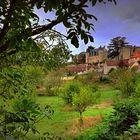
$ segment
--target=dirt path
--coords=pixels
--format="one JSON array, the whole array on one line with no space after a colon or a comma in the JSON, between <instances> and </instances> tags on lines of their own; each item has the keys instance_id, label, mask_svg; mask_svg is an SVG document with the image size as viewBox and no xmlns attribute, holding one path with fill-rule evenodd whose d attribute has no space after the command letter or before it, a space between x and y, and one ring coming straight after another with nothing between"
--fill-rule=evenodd
<instances>
[{"instance_id":1,"label":"dirt path","mask_svg":"<svg viewBox=\"0 0 140 140\"><path fill-rule=\"evenodd\" d=\"M112 105L112 101L110 100L106 100L108 101L104 101L100 103L93 106L93 108L103 109L104 108L110 107Z\"/></svg>"},{"instance_id":2,"label":"dirt path","mask_svg":"<svg viewBox=\"0 0 140 140\"><path fill-rule=\"evenodd\" d=\"M72 120L72 125L66 133L67 136L75 136L81 133L81 131L83 131L88 128L95 126L103 119L103 115L96 115L98 116L88 117L84 117L83 120L83 125L81 126L79 122L79 118ZM112 105L112 101L110 100L102 102L99 104L97 104L91 107L92 108L102 109L105 108L110 107Z\"/></svg>"},{"instance_id":3,"label":"dirt path","mask_svg":"<svg viewBox=\"0 0 140 140\"><path fill-rule=\"evenodd\" d=\"M79 119L75 119L72 121L72 125L70 129L67 131L65 135L74 137L75 136L79 134L86 129L96 125L98 123L102 120L102 116L98 115L99 116L89 117L84 117L83 120L83 125L81 126L79 122Z\"/></svg>"}]
</instances>

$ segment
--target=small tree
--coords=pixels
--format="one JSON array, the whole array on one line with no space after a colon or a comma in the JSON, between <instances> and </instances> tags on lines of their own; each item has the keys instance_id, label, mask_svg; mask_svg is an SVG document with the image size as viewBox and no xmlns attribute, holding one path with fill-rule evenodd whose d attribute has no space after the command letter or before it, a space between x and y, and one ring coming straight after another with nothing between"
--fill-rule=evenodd
<instances>
[{"instance_id":1,"label":"small tree","mask_svg":"<svg viewBox=\"0 0 140 140\"><path fill-rule=\"evenodd\" d=\"M74 94L80 95L79 94L80 90L80 86L81 84L77 81L70 81L65 83L63 88L62 91L62 97L66 103L67 104L73 105L72 104L73 100L72 102Z\"/></svg>"},{"instance_id":2,"label":"small tree","mask_svg":"<svg viewBox=\"0 0 140 140\"><path fill-rule=\"evenodd\" d=\"M77 112L79 112L80 116L80 120L79 118L80 124L83 124L83 113L89 105L90 105L95 102L96 96L95 98L94 93L92 93L91 89L87 87L83 87L82 89L81 87L79 94L75 94L74 93L72 102L74 107Z\"/></svg>"}]
</instances>

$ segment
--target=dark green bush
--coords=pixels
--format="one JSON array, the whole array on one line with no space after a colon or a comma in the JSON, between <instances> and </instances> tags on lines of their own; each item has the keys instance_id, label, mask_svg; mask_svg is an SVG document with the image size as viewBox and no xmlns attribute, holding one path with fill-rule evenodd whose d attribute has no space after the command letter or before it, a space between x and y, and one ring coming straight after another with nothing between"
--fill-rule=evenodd
<instances>
[{"instance_id":1,"label":"dark green bush","mask_svg":"<svg viewBox=\"0 0 140 140\"><path fill-rule=\"evenodd\" d=\"M129 130L124 132L122 135L118 136L118 140L122 140L126 139L133 140L139 140L140 138L140 128L139 124L135 125L132 125L130 129Z\"/></svg>"},{"instance_id":2,"label":"dark green bush","mask_svg":"<svg viewBox=\"0 0 140 140\"><path fill-rule=\"evenodd\" d=\"M139 107L140 103L139 102L140 100L134 99L126 99L114 105L114 109L115 111L113 112L111 116L109 116L108 123L109 128L108 129L107 133L104 135L104 132L106 131L102 131L99 135L99 137L104 138L105 136L106 135L106 136L108 139L109 140L113 138L114 139L119 135L123 134L123 132L128 130L132 127L130 126L137 124L139 119L140 111Z\"/></svg>"},{"instance_id":3,"label":"dark green bush","mask_svg":"<svg viewBox=\"0 0 140 140\"><path fill-rule=\"evenodd\" d=\"M102 76L101 76L99 80L100 80L100 83L104 83L105 84L110 83L110 81L108 77Z\"/></svg>"},{"instance_id":4,"label":"dark green bush","mask_svg":"<svg viewBox=\"0 0 140 140\"><path fill-rule=\"evenodd\" d=\"M87 135L80 136L79 140L119 140L122 136L123 138L124 134L132 128L132 126L137 125L138 121L139 121L140 109L140 100L138 99L125 99L120 102L115 104L114 107L114 112L106 118L104 120L101 124L96 127L92 135L92 131Z\"/></svg>"}]
</instances>

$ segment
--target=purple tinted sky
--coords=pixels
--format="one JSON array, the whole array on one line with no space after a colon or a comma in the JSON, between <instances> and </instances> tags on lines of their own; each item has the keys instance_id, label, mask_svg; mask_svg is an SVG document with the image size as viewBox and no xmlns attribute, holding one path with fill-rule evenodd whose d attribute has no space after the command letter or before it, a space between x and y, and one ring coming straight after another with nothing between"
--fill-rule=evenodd
<instances>
[{"instance_id":1,"label":"purple tinted sky","mask_svg":"<svg viewBox=\"0 0 140 140\"><path fill-rule=\"evenodd\" d=\"M94 38L95 42L94 43L90 43L87 45L85 45L81 40L80 43L80 47L77 49L74 48L70 43L70 41L68 41L68 45L69 45L74 54L83 51L85 51L87 47L85 46L91 45L97 47L98 47L101 45L108 45L111 39L118 36L122 36L126 37L128 42L133 45L139 45L140 47L140 0L117 0L117 5L115 5L112 3L102 4L98 4L93 8L88 8L87 11L95 15L98 19L98 21L93 21L95 20L90 21L95 25L95 33L94 31L91 33ZM43 19L47 18L51 18L53 19L55 18L54 13L49 13L46 18L46 16L43 12L42 10L38 10L37 13L41 19L41 22L43 22ZM65 28L61 24L54 27L59 31L60 31L64 33L66 32Z\"/></svg>"}]
</instances>

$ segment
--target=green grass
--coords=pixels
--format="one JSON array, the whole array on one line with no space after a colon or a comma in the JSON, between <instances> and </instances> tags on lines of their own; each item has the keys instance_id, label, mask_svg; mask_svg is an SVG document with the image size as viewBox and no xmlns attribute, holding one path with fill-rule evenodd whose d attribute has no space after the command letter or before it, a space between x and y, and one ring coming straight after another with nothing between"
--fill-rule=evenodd
<instances>
[{"instance_id":1,"label":"green grass","mask_svg":"<svg viewBox=\"0 0 140 140\"><path fill-rule=\"evenodd\" d=\"M37 127L40 132L47 132L54 133L54 134L59 136L66 137L66 133L71 126L72 124L72 120L78 118L79 116L79 114L77 112L73 111L63 111L62 109L64 106L64 102L61 98L57 97L53 97L41 96L42 97L37 97L37 102L43 105L49 105L53 108L54 112L54 114L51 119L44 118L42 121L37 124ZM86 111L83 114L83 115L88 117L89 116L103 115L110 114L110 112L113 110L111 106L103 109L100 109L94 108L91 106L92 107L88 107ZM100 102L107 100L111 98L111 99L115 97L118 92L118 91L113 89L109 87L105 88L101 88L98 92L102 93L101 94ZM36 136L30 135L31 140L32 139L35 139Z\"/></svg>"},{"instance_id":2,"label":"green grass","mask_svg":"<svg viewBox=\"0 0 140 140\"><path fill-rule=\"evenodd\" d=\"M109 99L113 100L112 99L116 98L116 96L120 95L120 91L115 89L111 87L107 87L109 86L105 87L101 87L97 92L98 94L98 91L101 95L99 102L100 101L101 102Z\"/></svg>"}]
</instances>

